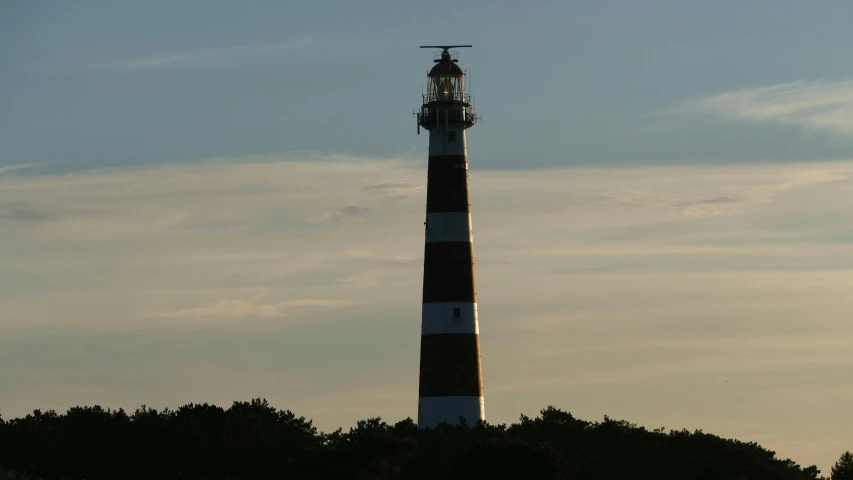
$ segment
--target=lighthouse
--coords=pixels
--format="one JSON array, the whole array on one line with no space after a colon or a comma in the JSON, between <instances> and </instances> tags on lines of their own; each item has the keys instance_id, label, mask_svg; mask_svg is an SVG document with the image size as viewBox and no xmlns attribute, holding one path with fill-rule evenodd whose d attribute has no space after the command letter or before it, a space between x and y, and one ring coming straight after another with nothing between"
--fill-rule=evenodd
<instances>
[{"instance_id":1,"label":"lighthouse","mask_svg":"<svg viewBox=\"0 0 853 480\"><path fill-rule=\"evenodd\" d=\"M429 132L429 147L421 331L418 419L419 428L434 427L441 423L458 424L462 416L469 426L485 417L474 261L473 238L469 196L466 132L478 119L465 85L466 75L448 49L471 45L452 45L448 46L421 46L442 50L427 76L427 91L416 115L419 134L421 127Z\"/></svg>"}]
</instances>

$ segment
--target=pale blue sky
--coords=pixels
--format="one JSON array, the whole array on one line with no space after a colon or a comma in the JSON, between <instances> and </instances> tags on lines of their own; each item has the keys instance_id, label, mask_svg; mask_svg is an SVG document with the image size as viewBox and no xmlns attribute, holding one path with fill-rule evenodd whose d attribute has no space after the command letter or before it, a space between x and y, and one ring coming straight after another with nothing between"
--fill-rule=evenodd
<instances>
[{"instance_id":1,"label":"pale blue sky","mask_svg":"<svg viewBox=\"0 0 853 480\"><path fill-rule=\"evenodd\" d=\"M805 2L790 0L693 2L673 1L434 2L430 8L416 2L235 2L200 0L179 2L150 1L4 2L0 23L2 82L0 93L0 158L9 163L51 162L59 170L298 150L385 156L426 148L413 131L411 112L417 105L424 70L430 66L430 54L415 47L440 40L475 44L474 50L462 52L463 65L471 71L474 89L486 127L473 131L481 168L520 168L581 163L833 158L846 153L848 147L801 135L791 128L759 128L747 132L740 127L696 120L664 132L651 131L649 113L674 101L714 92L850 74L849 49L853 36L848 26L853 7L848 1ZM172 57L173 62L132 69L133 62ZM290 45L294 50L263 48Z\"/></svg>"},{"instance_id":2,"label":"pale blue sky","mask_svg":"<svg viewBox=\"0 0 853 480\"><path fill-rule=\"evenodd\" d=\"M805 465L816 463L825 469L853 442L849 405L853 404L853 194L853 65L849 60L853 3L846 1L687 1L381 2L9 1L0 3L0 411L5 418L41 409L87 404L132 408L144 403L158 408L205 401L224 404L258 395L313 419L326 431L375 415L397 420L416 413L427 137L417 136L413 115L433 55L419 44L470 43L475 48L459 51L484 121L468 132L487 419L500 424L552 404L584 418L618 417L653 427L695 428L762 444Z\"/></svg>"}]
</instances>

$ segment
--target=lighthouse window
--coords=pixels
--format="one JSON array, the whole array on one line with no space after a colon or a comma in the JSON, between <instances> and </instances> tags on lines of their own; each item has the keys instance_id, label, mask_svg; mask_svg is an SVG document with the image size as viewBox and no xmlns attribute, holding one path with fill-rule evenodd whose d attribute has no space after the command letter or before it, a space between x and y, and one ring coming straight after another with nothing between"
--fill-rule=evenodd
<instances>
[{"instance_id":1,"label":"lighthouse window","mask_svg":"<svg viewBox=\"0 0 853 480\"><path fill-rule=\"evenodd\" d=\"M449 131L448 134L448 141L453 142L457 141L456 140L456 138L455 131Z\"/></svg>"},{"instance_id":2,"label":"lighthouse window","mask_svg":"<svg viewBox=\"0 0 853 480\"><path fill-rule=\"evenodd\" d=\"M459 307L454 307L453 310L453 319L461 319L461 308Z\"/></svg>"}]
</instances>

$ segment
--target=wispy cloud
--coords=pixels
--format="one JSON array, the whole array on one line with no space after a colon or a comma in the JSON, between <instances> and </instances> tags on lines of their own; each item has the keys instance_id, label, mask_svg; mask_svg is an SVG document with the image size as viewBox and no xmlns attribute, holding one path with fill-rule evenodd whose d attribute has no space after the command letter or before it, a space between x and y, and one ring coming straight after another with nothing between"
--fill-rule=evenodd
<instances>
[{"instance_id":1,"label":"wispy cloud","mask_svg":"<svg viewBox=\"0 0 853 480\"><path fill-rule=\"evenodd\" d=\"M16 165L12 165L0 166L0 174L21 170L29 169L38 166L37 164L20 164Z\"/></svg>"},{"instance_id":2,"label":"wispy cloud","mask_svg":"<svg viewBox=\"0 0 853 480\"><path fill-rule=\"evenodd\" d=\"M357 219L369 211L369 208L356 205L350 205L343 208L327 217L330 222L351 221Z\"/></svg>"},{"instance_id":3,"label":"wispy cloud","mask_svg":"<svg viewBox=\"0 0 853 480\"><path fill-rule=\"evenodd\" d=\"M14 201L4 202L0 201L0 220L12 220L20 222L45 222L70 219L103 214L103 209L98 209L82 210L54 204L46 204L36 201Z\"/></svg>"},{"instance_id":4,"label":"wispy cloud","mask_svg":"<svg viewBox=\"0 0 853 480\"><path fill-rule=\"evenodd\" d=\"M192 64L217 65L228 64L249 57L307 47L310 43L309 38L304 38L298 42L292 43L258 45L200 50L168 55L156 56L125 62L122 66L127 69L151 69L172 66Z\"/></svg>"},{"instance_id":5,"label":"wispy cloud","mask_svg":"<svg viewBox=\"0 0 853 480\"><path fill-rule=\"evenodd\" d=\"M713 216L745 211L772 202L781 194L818 185L844 181L850 178L850 174L828 170L803 170L798 172L792 171L792 175L786 179L767 179L763 182L757 178L748 184L729 184L710 194L703 194L699 189L678 195L627 188L605 195L592 197L586 200L591 204L596 204L630 208L662 208L675 210L686 216ZM709 172L709 176L718 175L728 176L723 172Z\"/></svg>"},{"instance_id":6,"label":"wispy cloud","mask_svg":"<svg viewBox=\"0 0 853 480\"><path fill-rule=\"evenodd\" d=\"M11 416L33 407L33 399L58 398L69 404L100 402L105 394L124 401L173 406L184 400L231 400L259 390L277 404L314 414L330 428L362 418L363 408L340 409L340 399L375 386L364 401L375 414L415 415L426 173L423 163L402 158L385 159L277 155L215 162L53 175L1 175L0 189L0 336L29 341L9 362L30 370L15 377L0 368L0 381L18 382L14 392L0 388L0 401ZM588 419L608 414L657 426L674 418L699 418L697 425L720 434L772 433L786 453L806 462L790 441L853 440L836 420L789 415L813 407L842 416L849 409L850 393L843 374L853 367L850 351L853 274L853 234L850 230L853 160L831 162L589 168L507 171L471 169L471 188L487 407L490 421L510 421L552 402ZM44 333L64 330L156 338L146 351L167 351L172 356L144 367L157 384L114 386L124 369L141 368L132 353L88 349L91 362L73 370L82 387L59 388L63 355L79 354L77 344ZM732 412L745 412L752 423L747 432L720 421Z\"/></svg>"},{"instance_id":7,"label":"wispy cloud","mask_svg":"<svg viewBox=\"0 0 853 480\"><path fill-rule=\"evenodd\" d=\"M423 189L424 185L416 183L404 181L396 181L390 182L366 186L363 190L371 192L375 192L383 194L385 200L392 201L403 200Z\"/></svg>"},{"instance_id":8,"label":"wispy cloud","mask_svg":"<svg viewBox=\"0 0 853 480\"><path fill-rule=\"evenodd\" d=\"M0 204L0 220L12 220L28 222L36 222L53 220L59 218L58 213L29 202L11 202L7 204Z\"/></svg>"},{"instance_id":9,"label":"wispy cloud","mask_svg":"<svg viewBox=\"0 0 853 480\"><path fill-rule=\"evenodd\" d=\"M359 302L334 300L302 299L285 301L268 304L258 303L261 295L256 295L247 300L221 300L209 305L159 313L155 316L167 318L208 318L217 317L238 318L253 317L260 318L283 317L293 310L300 310L322 308L340 308L359 305Z\"/></svg>"},{"instance_id":10,"label":"wispy cloud","mask_svg":"<svg viewBox=\"0 0 853 480\"><path fill-rule=\"evenodd\" d=\"M810 131L827 133L847 138L853 136L853 79L827 80L801 81L725 92L683 101L661 111L667 114L712 114L727 119L788 125L800 127Z\"/></svg>"}]
</instances>

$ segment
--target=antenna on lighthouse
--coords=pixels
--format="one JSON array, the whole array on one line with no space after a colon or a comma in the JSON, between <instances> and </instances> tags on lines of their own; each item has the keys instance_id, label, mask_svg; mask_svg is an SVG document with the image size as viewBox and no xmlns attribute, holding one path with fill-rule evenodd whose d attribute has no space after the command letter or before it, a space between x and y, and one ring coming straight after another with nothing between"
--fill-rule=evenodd
<instances>
[{"instance_id":1,"label":"antenna on lighthouse","mask_svg":"<svg viewBox=\"0 0 853 480\"><path fill-rule=\"evenodd\" d=\"M441 49L442 51L441 55L439 59L435 59L434 62L439 63L444 59L450 57L449 49L454 48L471 48L473 45L440 45L436 46L432 45L430 46L420 46L420 48ZM453 62L458 62L458 59L449 60Z\"/></svg>"},{"instance_id":2,"label":"antenna on lighthouse","mask_svg":"<svg viewBox=\"0 0 853 480\"><path fill-rule=\"evenodd\" d=\"M473 46L471 45L448 45L444 46L420 46L420 48L424 48L439 49L446 51L452 48L470 48Z\"/></svg>"}]
</instances>

